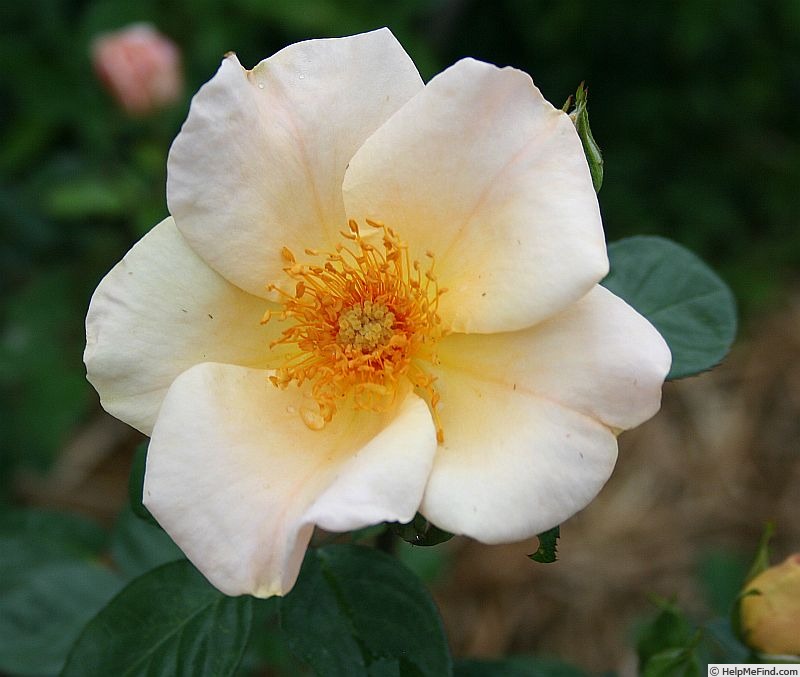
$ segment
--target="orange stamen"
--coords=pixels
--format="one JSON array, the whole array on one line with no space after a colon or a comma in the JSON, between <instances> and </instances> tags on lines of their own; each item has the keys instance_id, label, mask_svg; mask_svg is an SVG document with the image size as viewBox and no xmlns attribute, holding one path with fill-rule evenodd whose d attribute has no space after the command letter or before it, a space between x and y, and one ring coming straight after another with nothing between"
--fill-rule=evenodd
<instances>
[{"instance_id":1,"label":"orange stamen","mask_svg":"<svg viewBox=\"0 0 800 677\"><path fill-rule=\"evenodd\" d=\"M271 346L282 345L293 347L270 381L279 388L310 383L310 396L316 401L319 411L303 408L300 415L310 428L319 429L332 419L340 402L350 396L356 408L380 412L387 410L394 404L404 379L425 399L432 411L439 441L444 438L436 408L440 397L434 386L435 378L424 368L423 363L437 364L435 346L444 333L438 313L439 298L446 291L439 288L434 270L435 258L432 252L426 252L429 262L424 272L419 261L409 261L408 247L392 229L380 222L367 219L367 225L382 232L381 244L377 246L365 241L355 220L348 221L348 230L340 233L347 242L337 244L334 252L321 253L314 249L305 249L306 256L323 258L322 265L298 264L293 253L285 246L281 251L286 273L295 282L294 293L288 293L271 284L267 288L281 295L282 312L266 312L261 322L292 319L292 323Z\"/></svg>"}]
</instances>

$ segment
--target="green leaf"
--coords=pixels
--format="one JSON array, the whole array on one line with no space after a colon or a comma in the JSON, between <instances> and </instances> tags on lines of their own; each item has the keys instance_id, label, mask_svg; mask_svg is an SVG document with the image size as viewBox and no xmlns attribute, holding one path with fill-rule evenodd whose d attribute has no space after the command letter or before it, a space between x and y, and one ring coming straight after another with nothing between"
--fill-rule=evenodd
<instances>
[{"instance_id":1,"label":"green leaf","mask_svg":"<svg viewBox=\"0 0 800 677\"><path fill-rule=\"evenodd\" d=\"M265 599L253 599L253 617L250 638L241 663L236 673L236 677L254 677L263 675L265 666L269 666L269 675L299 677L303 675L311 675L310 671L301 668L298 660L290 653L284 636L279 627L279 610L281 598L275 596Z\"/></svg>"},{"instance_id":2,"label":"green leaf","mask_svg":"<svg viewBox=\"0 0 800 677\"><path fill-rule=\"evenodd\" d=\"M160 527L155 519L148 509L143 505L143 492L144 480L148 442L143 442L137 448L133 457L128 487L130 503L132 509L135 515L153 525Z\"/></svg>"},{"instance_id":3,"label":"green leaf","mask_svg":"<svg viewBox=\"0 0 800 677\"><path fill-rule=\"evenodd\" d=\"M0 349L0 422L5 448L21 463L43 469L47 467L84 415L90 400L84 369L77 358L83 345L81 319L83 312L76 309L85 302L75 269L49 267L36 272L24 288L6 298L0 296L0 313L3 317L3 332ZM43 426L43 411L48 416Z\"/></svg>"},{"instance_id":4,"label":"green leaf","mask_svg":"<svg viewBox=\"0 0 800 677\"><path fill-rule=\"evenodd\" d=\"M103 608L85 628L70 652L61 677L154 676L221 677L233 674L241 658L250 633L252 613L252 597L227 597L212 587L187 560L163 565L134 580Z\"/></svg>"},{"instance_id":5,"label":"green leaf","mask_svg":"<svg viewBox=\"0 0 800 677\"><path fill-rule=\"evenodd\" d=\"M639 659L639 663L642 669L656 656L673 649L683 649L691 645L695 637L695 630L679 608L667 600L657 599L656 603L660 608L658 615L638 632L637 643L636 647ZM663 659L659 659L659 665Z\"/></svg>"},{"instance_id":6,"label":"green leaf","mask_svg":"<svg viewBox=\"0 0 800 677\"><path fill-rule=\"evenodd\" d=\"M4 511L0 519L0 671L21 675L40 675L55 674L61 669L70 647L86 623L122 586L122 580L93 561L106 540L105 532L91 522L72 515L35 510Z\"/></svg>"},{"instance_id":7,"label":"green leaf","mask_svg":"<svg viewBox=\"0 0 800 677\"><path fill-rule=\"evenodd\" d=\"M586 677L586 673L575 667L557 660L534 657L516 657L500 660L489 660L463 659L455 662L454 677Z\"/></svg>"},{"instance_id":8,"label":"green leaf","mask_svg":"<svg viewBox=\"0 0 800 677\"><path fill-rule=\"evenodd\" d=\"M136 186L134 178L130 175L116 176L92 176L86 174L62 180L50 187L49 191L43 197L43 206L48 215L57 219L88 219L94 217L113 217L120 216L136 202Z\"/></svg>"},{"instance_id":9,"label":"green leaf","mask_svg":"<svg viewBox=\"0 0 800 677\"><path fill-rule=\"evenodd\" d=\"M56 674L61 668L72 644L88 621L122 586L123 581L108 570L89 562L61 560L62 561L30 563L23 572L12 578L4 578L0 586L0 670L19 675Z\"/></svg>"},{"instance_id":10,"label":"green leaf","mask_svg":"<svg viewBox=\"0 0 800 677\"><path fill-rule=\"evenodd\" d=\"M642 677L701 677L700 664L695 652L694 645L684 648L668 649L651 657L641 671Z\"/></svg>"},{"instance_id":11,"label":"green leaf","mask_svg":"<svg viewBox=\"0 0 800 677\"><path fill-rule=\"evenodd\" d=\"M587 103L588 95L588 90L582 82L575 93L575 106L570 115L580 138L591 174L594 189L597 193L601 189L603 181L603 159L600 149L593 136L589 124Z\"/></svg>"},{"instance_id":12,"label":"green leaf","mask_svg":"<svg viewBox=\"0 0 800 677\"><path fill-rule=\"evenodd\" d=\"M444 677L451 674L452 665L442 623L435 605L424 586L395 559L381 552L353 545L334 545L308 552L295 588L283 600L281 606L281 622L291 650L323 677L359 677L369 675L413 674L425 677Z\"/></svg>"},{"instance_id":13,"label":"green leaf","mask_svg":"<svg viewBox=\"0 0 800 677\"><path fill-rule=\"evenodd\" d=\"M448 550L442 548L420 547L404 542L399 542L393 554L413 573L424 582L428 584L442 577L447 571L450 559Z\"/></svg>"},{"instance_id":14,"label":"green leaf","mask_svg":"<svg viewBox=\"0 0 800 677\"><path fill-rule=\"evenodd\" d=\"M4 510L0 515L0 582L7 576L24 569L29 562L58 558L62 559L91 558L103 548L107 540L106 532L89 520L70 514L37 509Z\"/></svg>"},{"instance_id":15,"label":"green leaf","mask_svg":"<svg viewBox=\"0 0 800 677\"><path fill-rule=\"evenodd\" d=\"M738 552L722 550L711 550L701 556L698 563L698 579L705 597L712 611L718 614L726 614L730 612L733 602L737 597L741 590L743 578L747 569L747 562Z\"/></svg>"},{"instance_id":16,"label":"green leaf","mask_svg":"<svg viewBox=\"0 0 800 677\"><path fill-rule=\"evenodd\" d=\"M396 659L379 658L368 666L368 675L371 677L402 677L401 667L401 663Z\"/></svg>"},{"instance_id":17,"label":"green leaf","mask_svg":"<svg viewBox=\"0 0 800 677\"><path fill-rule=\"evenodd\" d=\"M390 525L393 531L404 540L412 545L421 546L433 546L447 541L451 539L454 535L435 526L419 513L417 513L412 521L404 524L394 523Z\"/></svg>"},{"instance_id":18,"label":"green leaf","mask_svg":"<svg viewBox=\"0 0 800 677\"><path fill-rule=\"evenodd\" d=\"M534 561L541 563L552 563L557 561L557 541L560 536L560 527L558 525L538 535L539 543L538 550L534 553L527 556Z\"/></svg>"},{"instance_id":19,"label":"green leaf","mask_svg":"<svg viewBox=\"0 0 800 677\"><path fill-rule=\"evenodd\" d=\"M373 525L359 529L350 532L350 542L355 543L360 543L364 541L369 541L373 540L380 535L386 530L387 525L383 523Z\"/></svg>"},{"instance_id":20,"label":"green leaf","mask_svg":"<svg viewBox=\"0 0 800 677\"><path fill-rule=\"evenodd\" d=\"M699 373L716 365L725 357L735 337L737 323L735 302L729 288L701 259L685 248L669 240L654 236L635 236L610 244L608 251L611 266L610 273L602 282L604 286L627 302L652 323L665 339L672 353L672 366L667 378L674 379Z\"/></svg>"},{"instance_id":21,"label":"green leaf","mask_svg":"<svg viewBox=\"0 0 800 677\"><path fill-rule=\"evenodd\" d=\"M739 641L734 632L729 617L718 617L704 624L704 636L711 652L711 662L718 663L746 663L750 650Z\"/></svg>"},{"instance_id":22,"label":"green leaf","mask_svg":"<svg viewBox=\"0 0 800 677\"><path fill-rule=\"evenodd\" d=\"M135 515L129 506L121 511L112 534L110 548L113 561L125 576L131 578L138 576L162 564L184 558L182 551L163 530L146 522Z\"/></svg>"}]
</instances>

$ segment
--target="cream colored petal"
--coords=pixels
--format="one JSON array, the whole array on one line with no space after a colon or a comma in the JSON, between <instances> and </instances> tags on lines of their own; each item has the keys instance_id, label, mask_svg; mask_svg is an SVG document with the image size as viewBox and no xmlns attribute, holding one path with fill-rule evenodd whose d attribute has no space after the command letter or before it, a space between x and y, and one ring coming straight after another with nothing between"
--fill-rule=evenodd
<instances>
[{"instance_id":1,"label":"cream colored petal","mask_svg":"<svg viewBox=\"0 0 800 677\"><path fill-rule=\"evenodd\" d=\"M144 492L145 504L198 569L218 588L229 595L252 594L261 597L286 593L293 585L315 523L327 529L351 529L385 521L409 521L417 511L436 449L435 430L425 402L411 394L391 416L341 410L322 431L312 431L302 422L298 411L302 404L296 390L279 391L268 381L266 372L227 365L205 364L194 367L176 379L163 404L149 447Z\"/></svg>"},{"instance_id":2,"label":"cream colored petal","mask_svg":"<svg viewBox=\"0 0 800 677\"><path fill-rule=\"evenodd\" d=\"M608 265L600 214L581 143L568 117L545 101L526 73L466 59L443 72L365 142L351 162L343 183L347 215L361 221L368 217L393 226L409 245L414 256L421 258L429 248L437 257L439 284L450 290L441 299L441 318L454 331L480 333L517 330L542 320L580 298L607 273Z\"/></svg>"},{"instance_id":3,"label":"cream colored petal","mask_svg":"<svg viewBox=\"0 0 800 677\"><path fill-rule=\"evenodd\" d=\"M559 524L583 508L595 497L612 472L617 456L616 436L595 420L548 401L510 395L502 386L457 375L448 382L446 407L459 412L443 417L445 442L439 449L420 510L434 524L452 533L463 534L489 544L524 540ZM454 385L461 392L452 392Z\"/></svg>"},{"instance_id":4,"label":"cream colored petal","mask_svg":"<svg viewBox=\"0 0 800 677\"><path fill-rule=\"evenodd\" d=\"M440 344L441 374L437 384L441 395L440 414L446 442L439 449L421 510L429 519L442 528L490 543L526 539L560 523L590 503L611 474L617 455L616 432L642 423L659 409L661 383L669 370L670 356L663 339L647 321L607 290L598 286L578 303L541 325L520 332L490 335L451 335Z\"/></svg>"},{"instance_id":5,"label":"cream colored petal","mask_svg":"<svg viewBox=\"0 0 800 677\"><path fill-rule=\"evenodd\" d=\"M633 428L654 415L660 407L662 385L671 365L671 353L663 338L649 322L621 299L603 287L598 285L579 301L545 322L521 331L491 335L451 335L441 343L439 354L443 369L464 371L503 383L505 387L544 397L596 419L616 430Z\"/></svg>"},{"instance_id":6,"label":"cream colored petal","mask_svg":"<svg viewBox=\"0 0 800 677\"><path fill-rule=\"evenodd\" d=\"M92 297L86 321L87 343L84 355L89 380L99 393L103 407L112 414L149 436L164 396L175 377L194 364L211 360L252 366L264 363L275 328L260 326L261 317L270 304L233 286L210 268L194 253L177 230L172 219L168 218L151 230L103 279Z\"/></svg>"},{"instance_id":7,"label":"cream colored petal","mask_svg":"<svg viewBox=\"0 0 800 677\"><path fill-rule=\"evenodd\" d=\"M291 45L247 71L232 54L225 58L217 74L194 96L189 115L169 154L167 192L169 208L189 244L218 272L251 294L264 295L267 282L284 282L282 251L285 246L301 257L304 249L330 247L337 232L346 227L341 189L345 169L354 152L375 129L424 86L413 64L388 28L347 38L312 40Z\"/></svg>"}]
</instances>

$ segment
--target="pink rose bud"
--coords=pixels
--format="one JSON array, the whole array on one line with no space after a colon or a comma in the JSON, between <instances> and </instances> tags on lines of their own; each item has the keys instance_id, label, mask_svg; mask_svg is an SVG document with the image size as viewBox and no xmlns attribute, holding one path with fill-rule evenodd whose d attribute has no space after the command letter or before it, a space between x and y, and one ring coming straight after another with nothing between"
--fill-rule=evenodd
<instances>
[{"instance_id":1,"label":"pink rose bud","mask_svg":"<svg viewBox=\"0 0 800 677\"><path fill-rule=\"evenodd\" d=\"M767 569L750 581L746 587L740 610L741 626L744 639L750 647L763 653L777 655L800 655L800 553L789 557L782 563Z\"/></svg>"},{"instance_id":2,"label":"pink rose bud","mask_svg":"<svg viewBox=\"0 0 800 677\"><path fill-rule=\"evenodd\" d=\"M131 115L142 115L179 100L183 90L183 82L180 53L176 45L148 24L133 24L118 31L101 35L94 40L92 46L93 65L99 77L120 105Z\"/></svg>"}]
</instances>

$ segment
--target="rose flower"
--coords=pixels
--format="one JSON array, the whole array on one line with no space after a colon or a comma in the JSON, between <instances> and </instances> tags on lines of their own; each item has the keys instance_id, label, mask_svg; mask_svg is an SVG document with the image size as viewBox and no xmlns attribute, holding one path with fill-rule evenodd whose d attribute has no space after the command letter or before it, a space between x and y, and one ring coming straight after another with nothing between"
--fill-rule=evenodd
<instances>
[{"instance_id":1,"label":"rose flower","mask_svg":"<svg viewBox=\"0 0 800 677\"><path fill-rule=\"evenodd\" d=\"M169 155L167 195L171 216L153 228L101 282L89 307L85 361L106 410L151 437L144 485L144 503L205 577L226 594L285 594L293 585L314 527L342 532L386 521L409 521L418 511L442 529L490 544L527 539L561 522L588 505L609 477L617 457L617 435L655 414L671 355L659 332L623 301L598 284L609 269L599 208L579 138L567 115L548 104L525 73L465 58L424 84L411 61L388 29L346 38L314 40L291 45L248 71L229 53L214 78L199 91Z\"/></svg>"}]
</instances>

